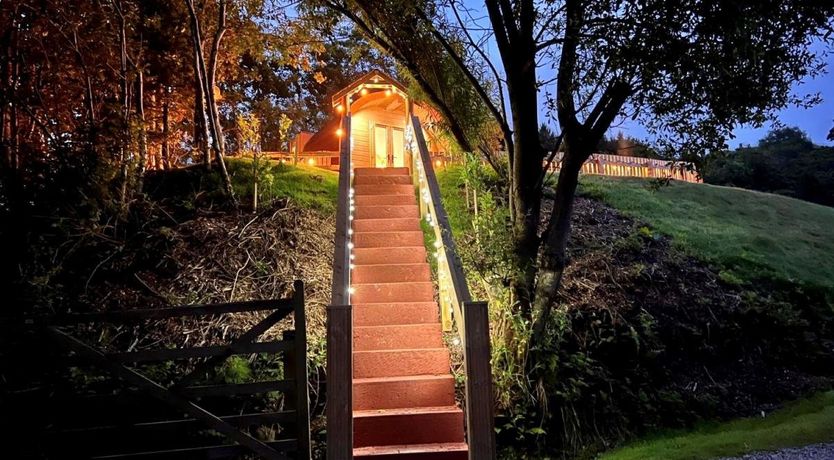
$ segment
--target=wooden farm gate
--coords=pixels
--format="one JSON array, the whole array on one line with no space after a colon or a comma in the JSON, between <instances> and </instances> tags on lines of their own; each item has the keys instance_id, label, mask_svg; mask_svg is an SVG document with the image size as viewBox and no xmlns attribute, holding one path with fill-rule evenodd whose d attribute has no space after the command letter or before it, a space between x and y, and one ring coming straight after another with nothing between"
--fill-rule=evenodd
<instances>
[{"instance_id":1,"label":"wooden farm gate","mask_svg":"<svg viewBox=\"0 0 834 460\"><path fill-rule=\"evenodd\" d=\"M303 283L296 281L292 298L175 307L171 308L90 313L0 322L0 431L7 439L2 448L1 458L173 458L264 458L268 459L311 458ZM197 334L196 320L214 322L233 314L241 314L252 327L233 339L227 338L225 332L202 345L170 348L135 347L137 339L111 340L116 335L130 336L130 330L151 330L163 321L175 321ZM257 341L270 328L283 321L295 327L284 331L281 340ZM124 350L113 350L113 343L133 342ZM91 345L92 341L110 344L105 351ZM226 376L234 360L242 368ZM243 355L250 359L232 358Z\"/></svg>"}]
</instances>

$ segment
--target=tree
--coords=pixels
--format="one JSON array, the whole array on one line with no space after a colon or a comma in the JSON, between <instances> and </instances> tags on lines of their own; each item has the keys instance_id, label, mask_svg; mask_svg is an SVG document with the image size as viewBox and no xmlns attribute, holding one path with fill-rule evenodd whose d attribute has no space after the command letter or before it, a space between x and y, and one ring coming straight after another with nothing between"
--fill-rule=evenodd
<instances>
[{"instance_id":1,"label":"tree","mask_svg":"<svg viewBox=\"0 0 834 460\"><path fill-rule=\"evenodd\" d=\"M539 129L539 138L542 148L547 152L551 152L558 149L560 146L560 140L558 137L546 124L542 123Z\"/></svg>"},{"instance_id":2,"label":"tree","mask_svg":"<svg viewBox=\"0 0 834 460\"><path fill-rule=\"evenodd\" d=\"M219 118L216 99L214 90L216 79L218 56L222 39L227 30L226 25L226 0L218 0L217 9L217 24L207 64L202 49L202 35L200 21L195 8L193 0L185 0L189 14L195 65L195 86L197 93L194 113L200 112L204 115L197 117L201 120L208 120L208 125L211 137L212 149L221 174L227 196L232 202L236 202L230 176L229 175L223 158L225 154L225 146L222 126ZM206 162L207 167L211 164L207 157Z\"/></svg>"},{"instance_id":3,"label":"tree","mask_svg":"<svg viewBox=\"0 0 834 460\"><path fill-rule=\"evenodd\" d=\"M822 69L821 59L807 46L810 40L831 38L833 6L790 0L763 2L714 2L702 0L593 2L586 0L535 2L531 0L485 0L489 24L479 24L476 14L460 14L467 9L461 2L349 1L328 1L413 74L420 70L421 50L437 61L439 48L465 78L456 80L473 86L475 94L508 136L513 244L517 272L513 280L514 297L523 316L536 321L533 344L539 342L546 329L567 261L566 249L580 168L615 121L626 114L637 118L666 145L682 151L703 152L720 145L736 123L761 124L787 103L809 104L815 99L792 97L791 84ZM539 235L544 154L538 135L538 89L540 85L555 115L566 147L553 206L543 235ZM541 80L537 70L542 62L551 64L556 72L554 80ZM509 118L497 108L501 102L489 89L498 87L509 103ZM492 39L501 61L493 64L485 50ZM397 34L408 23L406 37ZM501 69L494 74L477 69Z\"/></svg>"}]
</instances>

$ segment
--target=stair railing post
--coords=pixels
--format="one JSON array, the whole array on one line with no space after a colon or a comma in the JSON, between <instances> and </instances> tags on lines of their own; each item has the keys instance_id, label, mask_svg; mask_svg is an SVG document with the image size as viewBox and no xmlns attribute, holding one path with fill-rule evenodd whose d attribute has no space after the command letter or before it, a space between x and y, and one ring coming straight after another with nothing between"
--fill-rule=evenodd
<instances>
[{"instance_id":1,"label":"stair railing post","mask_svg":"<svg viewBox=\"0 0 834 460\"><path fill-rule=\"evenodd\" d=\"M353 331L350 286L351 264L350 233L351 221L350 202L352 198L351 180L352 172L350 145L351 121L350 114L343 116L341 126L339 190L337 208L331 303L327 310L327 405L326 409L327 427L327 451L326 456L328 460L349 460L353 458L352 379L353 375L352 348Z\"/></svg>"},{"instance_id":2,"label":"stair railing post","mask_svg":"<svg viewBox=\"0 0 834 460\"><path fill-rule=\"evenodd\" d=\"M490 343L488 309L488 304L484 302L463 302L464 319L463 326L466 339L464 343L464 358L467 377L465 387L466 406L467 436L469 447L469 460L496 459L494 424Z\"/></svg>"},{"instance_id":3,"label":"stair railing post","mask_svg":"<svg viewBox=\"0 0 834 460\"><path fill-rule=\"evenodd\" d=\"M330 305L327 310L327 390L328 394L326 411L327 423L327 460L349 460L353 458L352 378L353 373L352 356L352 309L350 305Z\"/></svg>"}]
</instances>

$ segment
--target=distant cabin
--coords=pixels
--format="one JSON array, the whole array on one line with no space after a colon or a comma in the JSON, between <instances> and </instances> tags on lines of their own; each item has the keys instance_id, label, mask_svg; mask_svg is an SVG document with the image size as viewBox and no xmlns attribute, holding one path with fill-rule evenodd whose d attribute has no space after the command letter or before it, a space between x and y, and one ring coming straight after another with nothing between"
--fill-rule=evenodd
<instances>
[{"instance_id":1,"label":"distant cabin","mask_svg":"<svg viewBox=\"0 0 834 460\"><path fill-rule=\"evenodd\" d=\"M355 167L402 167L412 164L405 146L408 121L412 115L418 116L424 128L424 133L432 159L437 165L445 164L448 160L449 147L432 128L438 125L439 115L432 109L413 102L402 84L380 70L374 70L357 79L332 96L333 115L317 133L301 132L290 143L290 152L282 161L291 161L333 170L339 170L340 116L346 112L351 115L352 160Z\"/></svg>"}]
</instances>

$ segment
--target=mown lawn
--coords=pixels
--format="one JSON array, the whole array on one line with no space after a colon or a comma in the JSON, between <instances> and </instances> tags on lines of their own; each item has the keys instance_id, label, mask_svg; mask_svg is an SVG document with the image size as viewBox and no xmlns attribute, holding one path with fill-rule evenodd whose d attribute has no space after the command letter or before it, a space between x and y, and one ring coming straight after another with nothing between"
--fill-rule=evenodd
<instances>
[{"instance_id":1,"label":"mown lawn","mask_svg":"<svg viewBox=\"0 0 834 460\"><path fill-rule=\"evenodd\" d=\"M830 288L834 287L834 209L782 196L719 186L674 182L670 185L653 190L647 180L586 176L581 180L580 193L603 201L630 216L649 223L661 232L673 237L675 244L688 253L717 264L725 272L722 277L726 280L754 280L764 277L795 281Z\"/></svg>"},{"instance_id":2,"label":"mown lawn","mask_svg":"<svg viewBox=\"0 0 834 460\"><path fill-rule=\"evenodd\" d=\"M692 431L684 433L666 435L636 443L602 455L599 460L689 460L710 459L728 456L735 456L754 451L765 451L830 441L834 438L834 392L828 392L789 405L762 418L741 419L725 423L704 425Z\"/></svg>"}]
</instances>

